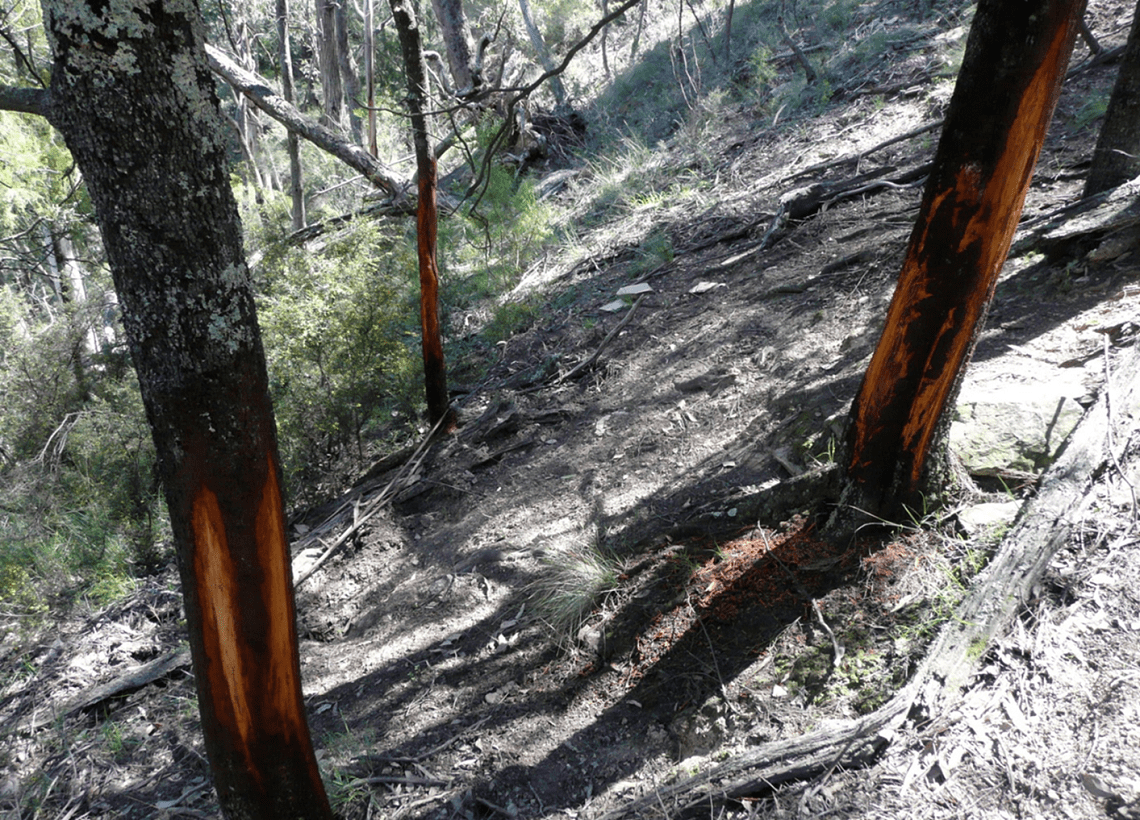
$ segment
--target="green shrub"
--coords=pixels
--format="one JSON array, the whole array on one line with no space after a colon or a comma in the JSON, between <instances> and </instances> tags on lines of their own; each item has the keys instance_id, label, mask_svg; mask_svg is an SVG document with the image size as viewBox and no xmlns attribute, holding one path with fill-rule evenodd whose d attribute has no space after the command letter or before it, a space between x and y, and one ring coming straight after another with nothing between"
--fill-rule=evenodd
<instances>
[{"instance_id":1,"label":"green shrub","mask_svg":"<svg viewBox=\"0 0 1140 820\"><path fill-rule=\"evenodd\" d=\"M278 427L283 464L290 490L311 489L347 456L349 473L366 459L366 435L383 428L383 420L393 409L409 413L419 404L418 278L413 239L361 220L315 248L303 249L280 244L270 250L258 271L260 281L259 312Z\"/></svg>"}]
</instances>

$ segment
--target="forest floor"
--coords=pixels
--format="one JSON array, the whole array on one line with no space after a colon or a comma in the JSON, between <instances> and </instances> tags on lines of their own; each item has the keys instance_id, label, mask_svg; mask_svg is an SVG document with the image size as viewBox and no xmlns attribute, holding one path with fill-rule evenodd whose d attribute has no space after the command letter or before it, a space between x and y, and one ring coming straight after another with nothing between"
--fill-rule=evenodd
<instances>
[{"instance_id":1,"label":"forest floor","mask_svg":"<svg viewBox=\"0 0 1140 820\"><path fill-rule=\"evenodd\" d=\"M501 345L501 358L461 402L462 425L403 470L373 476L330 504L294 519L298 570L364 513L375 513L298 592L302 665L315 742L336 808L344 818L596 818L749 749L873 711L904 684L1003 534L1001 530L965 532L950 509L852 543L828 544L814 537L817 510L805 508L776 520L748 520L739 500L832 459L845 414L875 344L917 210L922 186L883 186L786 225L761 246L781 197L796 188L890 167L890 179L930 161L937 132L906 139L851 162L838 162L940 118L951 89L920 81L897 94L859 98L779 132L746 110L730 111L705 134L714 181L701 209L688 202L607 224L582 238L589 250L581 260L558 260L519 287L544 299L539 322ZM1130 487L1140 480L1135 457L1099 482L1079 521L1010 631L989 644L949 714L907 720L862 768L842 767L687 811L700 817L1140 817L1140 539ZM107 610L74 619L5 654L0 719L4 726L0 814L15 817L216 817L188 668L179 661L157 681L68 716L65 707L92 687L176 649L182 640L176 578L171 571ZM1094 246L1051 258L1029 251L1009 259L972 366L1024 387L1076 366L1090 396L1101 392L1107 367L1101 332L1140 316L1140 254ZM1088 99L1108 93L1115 71L1101 66L1069 79L1027 202L1025 223L1078 198L1096 130L1080 116ZM1130 7L1112 2L1096 10L1094 29L1124 35ZM1028 480L966 501L1022 501L1034 493ZM930 68L914 57L891 67L882 84L924 76ZM691 158L667 142L652 160L684 168ZM640 283L652 289L606 313L619 288ZM667 236L672 252L647 266L647 247ZM558 378L600 349L597 365L572 380ZM396 477L401 483L391 504L369 504ZM647 815L677 817L681 809L662 798ZM574 620L578 599L591 590L594 605Z\"/></svg>"}]
</instances>

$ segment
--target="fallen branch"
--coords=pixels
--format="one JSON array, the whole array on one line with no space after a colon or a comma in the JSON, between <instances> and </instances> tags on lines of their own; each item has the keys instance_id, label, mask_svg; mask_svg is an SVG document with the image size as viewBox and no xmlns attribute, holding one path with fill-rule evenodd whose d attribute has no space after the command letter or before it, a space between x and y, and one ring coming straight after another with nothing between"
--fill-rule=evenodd
<instances>
[{"instance_id":1,"label":"fallen branch","mask_svg":"<svg viewBox=\"0 0 1140 820\"><path fill-rule=\"evenodd\" d=\"M1048 254L1059 254L1071 252L1075 246L1094 243L1109 234L1120 232L1126 234L1122 252L1136 244L1135 227L1140 221L1140 176L1117 187L1063 206L1047 214L1025 222L1010 250L1010 257L1033 251L1042 251Z\"/></svg>"},{"instance_id":2,"label":"fallen branch","mask_svg":"<svg viewBox=\"0 0 1140 820\"><path fill-rule=\"evenodd\" d=\"M875 145L862 151L805 167L785 177L782 181L787 182L810 174L851 163L857 164L869 155L890 146L938 129L943 125L944 120L940 119L936 121L896 136Z\"/></svg>"},{"instance_id":3,"label":"fallen branch","mask_svg":"<svg viewBox=\"0 0 1140 820\"><path fill-rule=\"evenodd\" d=\"M394 497L395 490L404 479L421 464L426 454L428 446L435 439L435 435L446 417L439 419L413 454L403 465L395 477L374 497L362 508L359 498L354 503L353 521L332 544L328 545L317 559L294 583L294 590L298 589L318 570L325 564L332 555L382 509L384 505ZM332 516L338 515L345 508L343 504Z\"/></svg>"},{"instance_id":4,"label":"fallen branch","mask_svg":"<svg viewBox=\"0 0 1140 820\"><path fill-rule=\"evenodd\" d=\"M796 59L804 70L807 83L812 84L818 80L818 73L805 54L789 33L785 25L782 15L777 17L777 24L780 32L784 40L790 47Z\"/></svg>"},{"instance_id":5,"label":"fallen branch","mask_svg":"<svg viewBox=\"0 0 1140 820\"><path fill-rule=\"evenodd\" d=\"M205 48L210 68L234 88L248 98L253 104L286 127L290 131L311 142L359 172L394 199L402 197L407 186L390 175L386 168L362 147L343 139L332 131L306 116L270 88L266 80L242 68L216 47L206 44Z\"/></svg>"},{"instance_id":6,"label":"fallen branch","mask_svg":"<svg viewBox=\"0 0 1140 820\"><path fill-rule=\"evenodd\" d=\"M631 320L636 310L646 295L642 294L632 305L626 315L618 325L613 328L590 357L577 365L558 379L556 383L560 383L570 380L582 372L594 366L602 352L617 335Z\"/></svg>"},{"instance_id":7,"label":"fallen branch","mask_svg":"<svg viewBox=\"0 0 1140 820\"><path fill-rule=\"evenodd\" d=\"M17 726L18 731L30 732L82 711L92 710L113 699L123 697L150 684L167 677L177 671L191 666L190 650L185 648L169 652L151 661L129 670L111 681L88 688L52 714L32 717Z\"/></svg>"}]
</instances>

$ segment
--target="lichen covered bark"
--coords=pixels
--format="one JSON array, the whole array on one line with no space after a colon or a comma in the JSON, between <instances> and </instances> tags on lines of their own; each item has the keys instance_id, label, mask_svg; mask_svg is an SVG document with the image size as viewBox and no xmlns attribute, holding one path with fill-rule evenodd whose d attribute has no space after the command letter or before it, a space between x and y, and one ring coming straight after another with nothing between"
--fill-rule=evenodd
<instances>
[{"instance_id":1,"label":"lichen covered bark","mask_svg":"<svg viewBox=\"0 0 1140 820\"><path fill-rule=\"evenodd\" d=\"M223 810L229 818L331 818L304 715L274 423L249 274L243 255L240 224L230 186L218 106L205 56L200 11L191 0L44 0L44 17L55 58L50 119L62 133L85 178L97 214L158 455L178 556L206 746Z\"/></svg>"}]
</instances>

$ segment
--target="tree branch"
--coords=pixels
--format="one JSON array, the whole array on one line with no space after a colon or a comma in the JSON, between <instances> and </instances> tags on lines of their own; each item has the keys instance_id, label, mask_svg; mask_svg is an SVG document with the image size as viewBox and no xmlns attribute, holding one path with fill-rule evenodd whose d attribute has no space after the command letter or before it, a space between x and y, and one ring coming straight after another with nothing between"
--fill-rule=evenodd
<instances>
[{"instance_id":1,"label":"tree branch","mask_svg":"<svg viewBox=\"0 0 1140 820\"><path fill-rule=\"evenodd\" d=\"M365 149L346 140L303 114L271 89L265 79L243 69L216 47L206 44L206 52L211 69L238 91L245 95L255 105L292 132L311 142L359 172L395 199L403 196L405 184L389 174L384 165L371 156Z\"/></svg>"},{"instance_id":2,"label":"tree branch","mask_svg":"<svg viewBox=\"0 0 1140 820\"><path fill-rule=\"evenodd\" d=\"M47 110L50 103L50 93L44 89L20 87L0 86L0 110L3 110L47 116Z\"/></svg>"}]
</instances>

